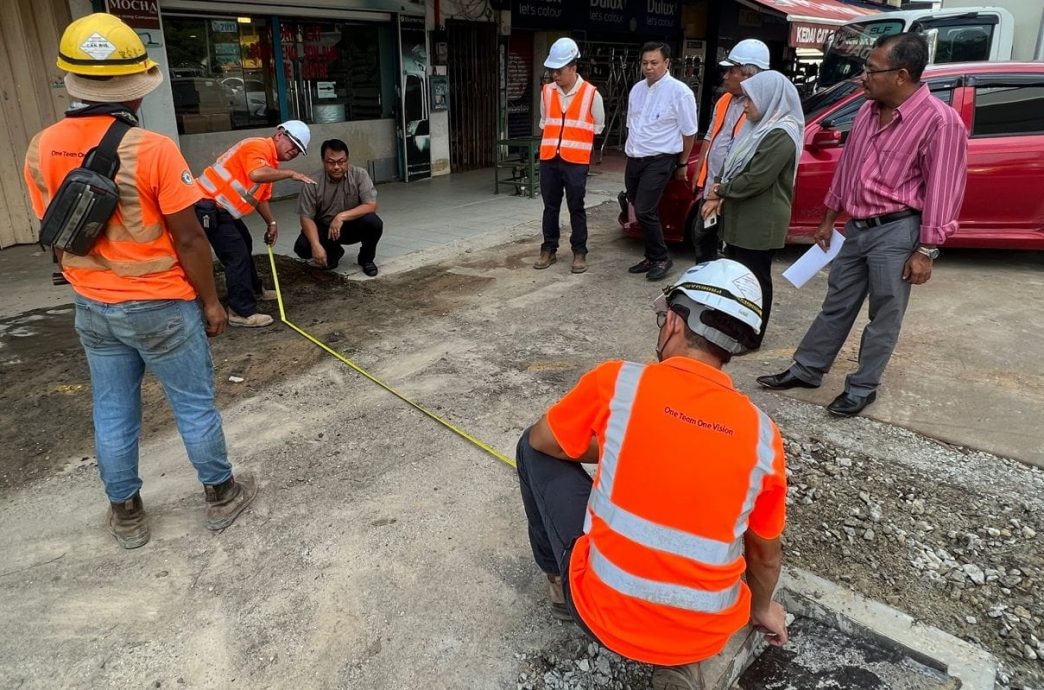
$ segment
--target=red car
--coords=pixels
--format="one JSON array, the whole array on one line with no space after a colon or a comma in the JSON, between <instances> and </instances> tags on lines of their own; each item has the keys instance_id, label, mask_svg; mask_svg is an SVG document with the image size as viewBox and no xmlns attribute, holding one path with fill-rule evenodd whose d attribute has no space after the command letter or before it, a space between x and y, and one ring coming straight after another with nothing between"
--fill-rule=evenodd
<instances>
[{"instance_id":1,"label":"red car","mask_svg":"<svg viewBox=\"0 0 1044 690\"><path fill-rule=\"evenodd\" d=\"M969 131L967 189L959 218L960 228L944 246L1044 250L1044 62L978 62L928 66L922 78L934 95L956 108ZM853 120L866 98L858 81L846 81L813 95L803 102L806 119L805 144L798 170L788 242L809 243L826 209L823 203ZM686 183L671 180L658 207L667 241L691 242L699 198ZM629 236L642 237L638 224L627 222L626 197L621 193L621 223ZM695 146L689 162L689 178L693 177L698 154Z\"/></svg>"}]
</instances>

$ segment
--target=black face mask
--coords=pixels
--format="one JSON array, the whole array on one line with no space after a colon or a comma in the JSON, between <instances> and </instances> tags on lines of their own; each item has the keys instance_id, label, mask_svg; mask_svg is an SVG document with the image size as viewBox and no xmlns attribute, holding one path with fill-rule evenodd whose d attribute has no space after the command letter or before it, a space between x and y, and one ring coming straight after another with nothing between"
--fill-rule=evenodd
<instances>
[{"instance_id":1,"label":"black face mask","mask_svg":"<svg viewBox=\"0 0 1044 690\"><path fill-rule=\"evenodd\" d=\"M77 107L71 108L64 113L65 117L84 117L102 115L109 115L121 120L131 126L139 126L138 118L130 110L125 104L119 103L93 103Z\"/></svg>"}]
</instances>

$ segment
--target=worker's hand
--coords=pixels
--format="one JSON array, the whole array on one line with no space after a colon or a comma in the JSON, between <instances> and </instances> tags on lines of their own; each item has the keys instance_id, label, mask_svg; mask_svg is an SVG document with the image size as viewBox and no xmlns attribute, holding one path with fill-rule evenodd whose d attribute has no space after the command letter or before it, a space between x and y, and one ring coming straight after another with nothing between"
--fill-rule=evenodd
<instances>
[{"instance_id":1,"label":"worker's hand","mask_svg":"<svg viewBox=\"0 0 1044 690\"><path fill-rule=\"evenodd\" d=\"M688 178L688 166L686 165L677 168L674 174L674 178L679 181L683 182L687 182Z\"/></svg>"},{"instance_id":2,"label":"worker's hand","mask_svg":"<svg viewBox=\"0 0 1044 690\"><path fill-rule=\"evenodd\" d=\"M786 622L786 613L782 605L772 600L765 611L751 610L751 623L755 630L764 634L768 643L774 646L782 646L786 644L788 637Z\"/></svg>"},{"instance_id":3,"label":"worker's hand","mask_svg":"<svg viewBox=\"0 0 1044 690\"><path fill-rule=\"evenodd\" d=\"M928 281L931 275L933 262L931 258L917 251L914 251L904 265L902 276L903 280L908 282L912 285L919 285Z\"/></svg>"},{"instance_id":4,"label":"worker's hand","mask_svg":"<svg viewBox=\"0 0 1044 690\"><path fill-rule=\"evenodd\" d=\"M219 335L224 332L228 322L228 314L221 302L216 301L211 304L204 304L203 312L205 323L205 331L208 337L214 337Z\"/></svg>"},{"instance_id":5,"label":"worker's hand","mask_svg":"<svg viewBox=\"0 0 1044 690\"><path fill-rule=\"evenodd\" d=\"M302 173L296 171L292 171L290 179L301 182L307 184L317 184L313 179Z\"/></svg>"},{"instance_id":6,"label":"worker's hand","mask_svg":"<svg viewBox=\"0 0 1044 690\"><path fill-rule=\"evenodd\" d=\"M274 245L278 237L278 225L270 223L267 227L267 229L264 235L264 242L268 245Z\"/></svg>"},{"instance_id":7,"label":"worker's hand","mask_svg":"<svg viewBox=\"0 0 1044 690\"><path fill-rule=\"evenodd\" d=\"M327 264L327 253L321 244L312 247L312 258L316 265L321 268L326 268Z\"/></svg>"},{"instance_id":8,"label":"worker's hand","mask_svg":"<svg viewBox=\"0 0 1044 690\"><path fill-rule=\"evenodd\" d=\"M337 241L340 235L342 226L344 221L339 213L338 215L335 215L329 226L329 239L333 241Z\"/></svg>"},{"instance_id":9,"label":"worker's hand","mask_svg":"<svg viewBox=\"0 0 1044 690\"><path fill-rule=\"evenodd\" d=\"M712 216L718 214L721 206L721 199L709 199L704 201L701 210L701 215L704 220L706 220Z\"/></svg>"},{"instance_id":10,"label":"worker's hand","mask_svg":"<svg viewBox=\"0 0 1044 690\"><path fill-rule=\"evenodd\" d=\"M832 222L828 222L825 220L821 222L813 236L816 245L825 252L829 249L834 228Z\"/></svg>"}]
</instances>

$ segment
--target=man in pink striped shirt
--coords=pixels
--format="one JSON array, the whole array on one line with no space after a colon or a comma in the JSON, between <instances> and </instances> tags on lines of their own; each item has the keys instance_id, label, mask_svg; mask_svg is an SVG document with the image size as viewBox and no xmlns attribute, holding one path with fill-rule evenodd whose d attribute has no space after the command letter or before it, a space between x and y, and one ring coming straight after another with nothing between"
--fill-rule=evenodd
<instances>
[{"instance_id":1,"label":"man in pink striped shirt","mask_svg":"<svg viewBox=\"0 0 1044 690\"><path fill-rule=\"evenodd\" d=\"M926 40L918 34L905 33L879 38L866 63L862 80L867 101L857 115L825 202L828 209L814 237L821 248L828 249L836 217L842 210L852 216L845 229L845 243L832 265L824 305L794 354L792 367L779 374L758 377L758 383L767 388L818 387L848 336L868 294L870 321L862 333L858 370L846 378L845 390L826 409L839 416L854 416L875 400L881 377L896 344L912 286L927 282L940 245L958 229L957 219L965 191L967 132L957 112L931 94L920 78L929 56Z\"/></svg>"}]
</instances>

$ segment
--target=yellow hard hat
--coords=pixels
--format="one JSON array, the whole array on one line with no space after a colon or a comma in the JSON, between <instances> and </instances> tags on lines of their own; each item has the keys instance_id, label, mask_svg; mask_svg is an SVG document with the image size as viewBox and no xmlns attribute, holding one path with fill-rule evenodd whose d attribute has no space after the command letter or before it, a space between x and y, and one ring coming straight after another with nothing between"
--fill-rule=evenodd
<instances>
[{"instance_id":1,"label":"yellow hard hat","mask_svg":"<svg viewBox=\"0 0 1044 690\"><path fill-rule=\"evenodd\" d=\"M132 28L115 16L104 13L94 13L72 22L63 33L60 44L57 67L72 74L99 77L125 76L147 72L158 64L149 58L142 41Z\"/></svg>"}]
</instances>

